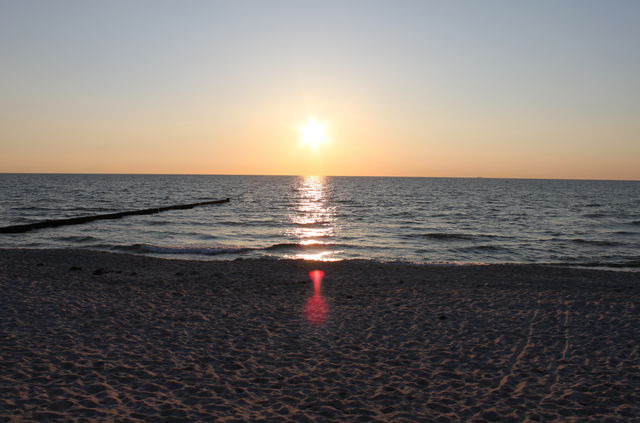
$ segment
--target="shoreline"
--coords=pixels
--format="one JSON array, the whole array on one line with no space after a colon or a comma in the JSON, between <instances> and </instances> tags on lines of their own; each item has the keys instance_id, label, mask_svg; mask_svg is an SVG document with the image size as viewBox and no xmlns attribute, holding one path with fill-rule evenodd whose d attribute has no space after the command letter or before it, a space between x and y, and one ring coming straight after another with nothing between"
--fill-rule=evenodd
<instances>
[{"instance_id":1,"label":"shoreline","mask_svg":"<svg viewBox=\"0 0 640 423\"><path fill-rule=\"evenodd\" d=\"M0 418L10 421L69 420L191 421L216 419L220 421L386 421L485 420L518 421L634 419L640 416L640 353L636 343L640 335L640 273L524 264L439 266L361 261L318 262L264 259L193 261L83 250L0 249ZM321 292L315 293L307 272L318 268L326 273Z\"/></svg>"},{"instance_id":2,"label":"shoreline","mask_svg":"<svg viewBox=\"0 0 640 423\"><path fill-rule=\"evenodd\" d=\"M137 252L126 249L108 249L73 247L12 247L4 248L0 247L0 253L4 251L32 251L36 252L57 251L65 251L90 252L152 258L177 262L193 262L202 263L244 261L294 262L317 263L321 265L328 263L355 263L377 265L422 266L430 267L489 266L545 267L562 268L570 268L601 271L626 272L640 272L640 261L632 261L624 263L608 262L599 263L595 262L576 263L572 262L494 262L482 261L476 262L454 261L428 261L422 262L418 261L366 258L342 258L326 260L319 260L273 256L257 257L253 256L243 257L238 255L242 253L235 252L208 254L169 252L165 253L155 252ZM225 257L230 255L235 257Z\"/></svg>"}]
</instances>

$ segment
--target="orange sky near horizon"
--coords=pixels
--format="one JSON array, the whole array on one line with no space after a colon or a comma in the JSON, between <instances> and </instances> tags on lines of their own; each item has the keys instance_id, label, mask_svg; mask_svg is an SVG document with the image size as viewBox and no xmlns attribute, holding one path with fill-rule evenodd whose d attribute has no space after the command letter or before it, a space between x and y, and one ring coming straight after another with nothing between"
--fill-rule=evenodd
<instances>
[{"instance_id":1,"label":"orange sky near horizon","mask_svg":"<svg viewBox=\"0 0 640 423\"><path fill-rule=\"evenodd\" d=\"M0 156L0 170L9 173L95 173L216 174L317 175L357 176L478 177L556 178L563 179L610 179L639 180L638 155L606 147L606 143L581 146L577 143L569 143L551 148L550 143L517 143L513 139L534 138L532 134L505 133L498 137L496 131L482 133L482 128L472 127L467 133L462 128L452 131L435 125L419 134L413 134L402 127L394 128L391 122L378 123L366 121L362 116L327 114L331 140L316 150L301 146L297 129L313 113L297 115L297 119L285 120L285 116L271 116L266 112L261 122L257 117L252 126L237 122L235 126L188 122L169 129L166 125L154 127L152 123L134 128L127 128L121 123L110 128L87 119L84 125L75 125L73 138L66 128L42 128L42 134L36 134L39 128L32 126L32 138L46 140L33 151L33 143L17 143L12 152ZM578 134L578 138L596 138L597 134ZM546 139L556 140L552 134L545 134ZM137 142L128 141L134 135ZM481 145L480 150L472 145Z\"/></svg>"}]
</instances>

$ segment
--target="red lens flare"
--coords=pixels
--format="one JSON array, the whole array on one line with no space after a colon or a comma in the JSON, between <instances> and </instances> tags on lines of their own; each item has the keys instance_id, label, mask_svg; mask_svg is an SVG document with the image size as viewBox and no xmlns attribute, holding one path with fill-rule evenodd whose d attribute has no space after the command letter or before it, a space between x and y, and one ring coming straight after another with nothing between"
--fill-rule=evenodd
<instances>
[{"instance_id":1,"label":"red lens flare","mask_svg":"<svg viewBox=\"0 0 640 423\"><path fill-rule=\"evenodd\" d=\"M321 286L325 273L324 271L318 270L314 270L308 273L310 278L313 282L314 286L314 294L307 302L305 308L305 315L307 320L312 324L317 326L322 324L326 321L329 310L328 304L321 295Z\"/></svg>"},{"instance_id":2,"label":"red lens flare","mask_svg":"<svg viewBox=\"0 0 640 423\"><path fill-rule=\"evenodd\" d=\"M312 281L313 281L315 294L319 295L321 287L322 281L325 275L325 272L321 270L314 270L309 272L309 276Z\"/></svg>"},{"instance_id":3,"label":"red lens flare","mask_svg":"<svg viewBox=\"0 0 640 423\"><path fill-rule=\"evenodd\" d=\"M312 324L316 326L322 325L326 321L329 309L327 303L320 295L315 296L310 297L305 307L305 311L306 319Z\"/></svg>"}]
</instances>

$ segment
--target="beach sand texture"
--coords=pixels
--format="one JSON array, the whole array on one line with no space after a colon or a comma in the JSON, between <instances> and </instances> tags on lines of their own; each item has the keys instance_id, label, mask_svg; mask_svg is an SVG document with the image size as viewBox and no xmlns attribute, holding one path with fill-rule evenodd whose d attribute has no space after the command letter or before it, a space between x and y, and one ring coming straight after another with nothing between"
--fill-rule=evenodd
<instances>
[{"instance_id":1,"label":"beach sand texture","mask_svg":"<svg viewBox=\"0 0 640 423\"><path fill-rule=\"evenodd\" d=\"M440 267L364 262L317 263L300 261L242 260L223 262L194 262L74 250L0 250L0 421L299 421L628 421L640 419L640 273L509 265ZM314 291L307 272L316 268L326 271L321 294L329 309L324 324L309 322L303 312Z\"/></svg>"}]
</instances>

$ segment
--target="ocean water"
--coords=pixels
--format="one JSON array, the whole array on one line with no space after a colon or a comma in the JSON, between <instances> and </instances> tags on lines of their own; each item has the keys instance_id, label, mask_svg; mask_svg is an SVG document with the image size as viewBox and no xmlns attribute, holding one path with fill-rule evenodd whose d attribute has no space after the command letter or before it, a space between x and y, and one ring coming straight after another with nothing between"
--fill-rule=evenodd
<instances>
[{"instance_id":1,"label":"ocean water","mask_svg":"<svg viewBox=\"0 0 640 423\"><path fill-rule=\"evenodd\" d=\"M435 178L343 177L180 175L74 175L52 174L0 174L0 226L18 225L39 221L189 203L213 199L231 198L229 203L77 225L37 230L21 234L0 234L1 248L78 248L203 260L259 257L327 260L360 259L422 263L544 263L640 268L640 181L597 181Z\"/></svg>"}]
</instances>

